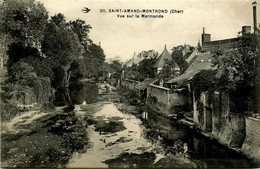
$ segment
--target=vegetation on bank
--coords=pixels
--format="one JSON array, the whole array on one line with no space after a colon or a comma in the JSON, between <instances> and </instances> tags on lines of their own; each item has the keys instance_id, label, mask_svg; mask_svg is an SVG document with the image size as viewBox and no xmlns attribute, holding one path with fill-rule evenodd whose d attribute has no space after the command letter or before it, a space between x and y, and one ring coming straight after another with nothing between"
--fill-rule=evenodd
<instances>
[{"instance_id":1,"label":"vegetation on bank","mask_svg":"<svg viewBox=\"0 0 260 169\"><path fill-rule=\"evenodd\" d=\"M248 35L241 37L237 50L225 51L219 51L221 50L213 51L215 60L212 66L216 69L210 70L206 70L202 71L195 76L192 83L194 89L195 95L195 99L198 100L201 92L206 91L212 94L215 91L225 92L230 95L231 103L230 108L232 113L239 114L249 110L257 112L259 109L259 91L260 82L259 78L260 68L259 70L260 64L259 42L260 38L259 35L252 34L248 34Z\"/></svg>"},{"instance_id":2,"label":"vegetation on bank","mask_svg":"<svg viewBox=\"0 0 260 169\"><path fill-rule=\"evenodd\" d=\"M69 113L49 113L44 115L40 117L35 121L31 122L34 117L27 114L19 121L15 123L12 129L19 132L7 132L1 133L1 159L3 167L19 167L23 168L30 167L51 167L66 166L69 160L73 153L77 152L81 152L85 151L85 146L88 142L87 134L85 128L87 124L85 120L81 120L77 117L71 112Z\"/></svg>"},{"instance_id":3,"label":"vegetation on bank","mask_svg":"<svg viewBox=\"0 0 260 169\"><path fill-rule=\"evenodd\" d=\"M4 0L0 7L0 33L4 40L1 42L5 49L0 55L6 55L8 59L6 64L7 72L4 83L1 84L3 92L1 94L1 114L2 120L8 120L15 116L24 105L33 105L37 104L40 106L46 103L65 105L74 104L70 97L71 93L70 88L76 88L72 85L77 84L83 79L88 79L97 80L107 76L108 71L104 72L104 68L105 55L103 49L98 45L94 44L92 40L88 37L91 26L80 19L72 21L66 21L66 17L60 13L50 17L48 16L48 12L42 4L33 0ZM117 63L106 64L106 68L111 70L118 69Z\"/></svg>"}]
</instances>

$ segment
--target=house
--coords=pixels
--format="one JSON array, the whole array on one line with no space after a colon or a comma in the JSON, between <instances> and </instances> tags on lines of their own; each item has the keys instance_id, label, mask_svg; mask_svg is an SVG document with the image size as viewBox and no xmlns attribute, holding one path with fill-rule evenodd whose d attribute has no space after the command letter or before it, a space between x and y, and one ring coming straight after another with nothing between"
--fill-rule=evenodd
<instances>
[{"instance_id":1,"label":"house","mask_svg":"<svg viewBox=\"0 0 260 169\"><path fill-rule=\"evenodd\" d=\"M188 57L185 57L185 60L187 63L189 67L197 57L199 54L198 48L196 47L189 55Z\"/></svg>"},{"instance_id":2,"label":"house","mask_svg":"<svg viewBox=\"0 0 260 169\"><path fill-rule=\"evenodd\" d=\"M236 50L241 37L215 41L211 41L210 34L206 34L203 28L202 41L202 52L204 53L195 52L186 59L190 66L188 68L183 74L166 82L168 88L175 89L181 89L183 88L189 91L189 96L192 100L193 118L193 123L200 128L203 133L216 139L220 142L227 145L231 147L241 147L246 136L245 131L245 123L245 117L242 115L232 113L230 105L232 104L232 99L229 94L223 91L203 91L199 93L194 91L192 82L195 75L204 70L217 69L214 67L212 67L212 61L214 61L213 55L210 51L220 49L225 51ZM243 34L251 33L248 26L244 26L242 29ZM256 122L250 119L246 119L246 122L254 123Z\"/></svg>"},{"instance_id":3,"label":"house","mask_svg":"<svg viewBox=\"0 0 260 169\"><path fill-rule=\"evenodd\" d=\"M125 66L130 67L134 65L134 64L137 65L143 60L147 58L149 59L150 58L154 58L158 56L158 53L153 50L147 50L149 51L144 51L140 52L137 56L135 52L133 56L133 57L125 63Z\"/></svg>"},{"instance_id":4,"label":"house","mask_svg":"<svg viewBox=\"0 0 260 169\"><path fill-rule=\"evenodd\" d=\"M135 64L136 65L138 65L140 61L141 61L145 58L142 57L142 55L136 55L136 52L134 52L134 54L132 58L125 63L125 66L130 67L131 67Z\"/></svg>"},{"instance_id":5,"label":"house","mask_svg":"<svg viewBox=\"0 0 260 169\"><path fill-rule=\"evenodd\" d=\"M205 32L205 28L203 28L203 32L201 36L202 40L202 51L205 52L209 52L213 50L233 50L233 49L238 47L240 39L242 38L238 37L234 38L220 40L212 41L211 40L211 34L206 34ZM251 27L249 26L242 26L242 32L241 30L242 36L252 33L251 32Z\"/></svg>"},{"instance_id":6,"label":"house","mask_svg":"<svg viewBox=\"0 0 260 169\"><path fill-rule=\"evenodd\" d=\"M154 68L154 72L157 74L159 74L165 64L167 60L169 61L173 60L172 59L171 55L166 48L166 44L165 47L163 51L159 57L158 58L156 62L153 67ZM172 68L179 72L180 71L180 67L178 66L176 62L174 62L174 68Z\"/></svg>"},{"instance_id":7,"label":"house","mask_svg":"<svg viewBox=\"0 0 260 169\"><path fill-rule=\"evenodd\" d=\"M189 65L190 65L186 71L183 74L168 81L166 83L168 87L172 88L176 85L186 83L184 84L189 84L194 76L202 70L205 70L212 69L211 64L212 66L212 60L214 59L212 56L212 54L206 53L200 53L194 52L194 56L190 56L191 58L189 59L188 57Z\"/></svg>"}]
</instances>

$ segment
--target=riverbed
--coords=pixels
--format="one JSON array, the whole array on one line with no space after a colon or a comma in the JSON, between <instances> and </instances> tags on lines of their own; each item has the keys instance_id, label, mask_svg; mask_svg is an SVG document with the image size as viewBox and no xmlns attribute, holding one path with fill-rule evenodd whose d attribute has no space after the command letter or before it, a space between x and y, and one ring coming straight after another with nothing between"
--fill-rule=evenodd
<instances>
[{"instance_id":1,"label":"riverbed","mask_svg":"<svg viewBox=\"0 0 260 169\"><path fill-rule=\"evenodd\" d=\"M185 167L189 168L210 167L257 167L251 160L236 152L227 148L213 140L200 135L187 127L181 126L175 121L161 115L148 109L144 114L139 108L122 103L105 102L99 103L100 109L89 116L89 119L94 123L88 126L87 131L90 143L85 153L75 153L69 161L67 167L79 168L82 167L139 167ZM113 126L119 129L114 131L106 130L96 130L101 124L110 125L113 121L120 126ZM84 114L84 110L82 110L78 104L78 113Z\"/></svg>"},{"instance_id":2,"label":"riverbed","mask_svg":"<svg viewBox=\"0 0 260 169\"><path fill-rule=\"evenodd\" d=\"M102 120L103 123L109 123L111 120L122 121L125 128L121 131L115 132L103 132L95 131L95 124L91 125L87 128L87 132L89 137L89 141L91 142L92 146L88 149L86 153L82 154L76 153L71 159L67 167L73 167L77 168L84 167L108 167L110 162L105 163L103 162L116 158L120 155L125 154L142 154L146 152L150 154L154 154L155 160L154 158L153 162L157 162L160 158L164 157L162 150L164 149L160 145L156 145L152 144L149 140L144 137L144 126L141 125L141 120L137 118L133 115L128 113L124 113L118 110L116 105L113 103L104 103L104 104L101 110L93 114L93 120ZM137 166L137 164L121 164L119 161L118 165L124 167ZM161 148L161 152L159 151Z\"/></svg>"},{"instance_id":3,"label":"riverbed","mask_svg":"<svg viewBox=\"0 0 260 169\"><path fill-rule=\"evenodd\" d=\"M178 121L162 115L158 112L154 112L144 105L140 107L131 105L126 102L122 102L121 96L117 92L101 95L97 102L93 101L68 107L57 107L49 112L35 111L31 111L25 112L21 115L2 125L1 142L1 167L18 167L22 168L41 167L56 167L91 168L96 167L100 168L109 167L145 167L198 168L219 167L230 168L239 167L255 168L260 166L244 156L222 145L215 141L201 135L200 133L178 123Z\"/></svg>"}]
</instances>

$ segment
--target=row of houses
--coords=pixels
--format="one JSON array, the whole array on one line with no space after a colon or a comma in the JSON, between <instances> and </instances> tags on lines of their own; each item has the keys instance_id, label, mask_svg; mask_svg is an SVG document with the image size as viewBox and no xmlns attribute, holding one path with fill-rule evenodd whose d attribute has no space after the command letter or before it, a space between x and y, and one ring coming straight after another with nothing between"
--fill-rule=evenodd
<instances>
[{"instance_id":1,"label":"row of houses","mask_svg":"<svg viewBox=\"0 0 260 169\"><path fill-rule=\"evenodd\" d=\"M161 113L167 115L175 114L181 111L188 111L192 113L192 118L182 120L183 122L197 127L207 136L217 139L219 142L234 148L239 148L245 153L257 159L260 159L260 148L259 144L260 140L260 131L255 128L255 126L260 127L260 119L251 117L246 118L242 115L235 115L230 112L230 98L228 94L220 91L210 92L201 92L198 99L195 98L192 82L195 75L204 70L217 69L211 65L214 60L213 54L209 51L220 49L227 51L236 49L240 37L236 38L215 41L211 41L210 34L206 34L203 27L202 40L202 46L200 50L196 47L192 49L187 45L177 47L173 49L182 49L182 53L189 67L180 75L161 84L158 79L147 79L142 82L127 79L123 79L122 83L122 87L135 91L139 96L141 98L145 99L147 104L157 109ZM165 48L157 60L154 66L156 74L160 72L167 59L169 60L172 58L165 45ZM251 32L250 27L248 26L242 26L242 34L244 35ZM174 67L177 71L181 68L176 64Z\"/></svg>"}]
</instances>

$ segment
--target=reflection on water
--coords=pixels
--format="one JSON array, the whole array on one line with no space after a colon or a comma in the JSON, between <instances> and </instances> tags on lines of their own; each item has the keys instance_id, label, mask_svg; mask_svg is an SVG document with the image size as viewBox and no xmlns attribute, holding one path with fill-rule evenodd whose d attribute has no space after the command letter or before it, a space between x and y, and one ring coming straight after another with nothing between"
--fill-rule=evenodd
<instances>
[{"instance_id":1,"label":"reflection on water","mask_svg":"<svg viewBox=\"0 0 260 169\"><path fill-rule=\"evenodd\" d=\"M85 101L87 103L92 103L97 100L96 99L98 94L98 87L96 83L94 82L87 82L77 81L79 82L75 82L71 84L70 85L70 94L71 100L73 104L80 104L84 102Z\"/></svg>"},{"instance_id":2,"label":"reflection on water","mask_svg":"<svg viewBox=\"0 0 260 169\"><path fill-rule=\"evenodd\" d=\"M81 154L75 153L69 162L68 167L109 167L105 162L116 158L120 155L122 158L117 161L112 160L113 163L119 161L125 165L119 167L131 167L136 166L133 161L130 165L128 157L136 158L139 153L141 158L145 153L149 156L148 159L153 159L154 154L155 156L154 163L163 158L169 155L180 156L180 154L184 157L190 158L200 166L203 167L255 167L247 158L221 145L216 142L195 133L190 129L175 122L175 121L149 110L144 111L140 116L135 116L126 112L122 112L118 110L117 106L122 106L123 104L118 104L116 105L110 102L106 102L103 106L101 110L93 114L91 118L103 124L105 123L109 124L112 120L121 121L125 127L124 129L117 132L112 132L108 133L95 131L95 125L90 125L87 129L89 140L91 144L85 153ZM80 114L84 114L83 110Z\"/></svg>"},{"instance_id":3,"label":"reflection on water","mask_svg":"<svg viewBox=\"0 0 260 169\"><path fill-rule=\"evenodd\" d=\"M142 114L142 118L145 120L149 119L148 118L148 114L147 111L144 111Z\"/></svg>"},{"instance_id":4,"label":"reflection on water","mask_svg":"<svg viewBox=\"0 0 260 169\"><path fill-rule=\"evenodd\" d=\"M144 120L145 125L153 131L147 134L148 137L151 137L151 135L161 135L164 139L163 144L164 142L164 147L178 147L174 150L183 151L183 153L187 153L189 157L195 160L201 161L204 166L211 167L255 167L260 166L252 163L252 160L250 160L244 156L232 150L231 150L215 141L200 135L200 134L196 133L192 130L185 126L181 126L175 121L158 114L148 109L148 118Z\"/></svg>"}]
</instances>

